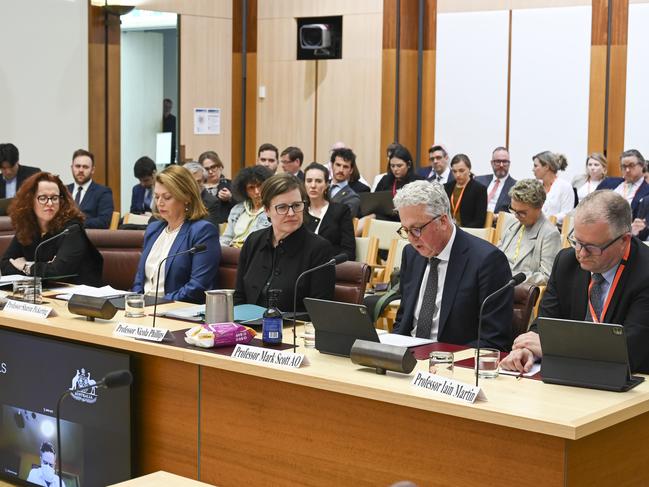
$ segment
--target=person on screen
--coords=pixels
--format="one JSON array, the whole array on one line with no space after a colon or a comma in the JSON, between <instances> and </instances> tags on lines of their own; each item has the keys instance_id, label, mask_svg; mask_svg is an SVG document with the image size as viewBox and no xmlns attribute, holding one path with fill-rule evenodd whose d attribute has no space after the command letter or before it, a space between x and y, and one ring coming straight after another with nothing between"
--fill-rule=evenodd
<instances>
[{"instance_id":1,"label":"person on screen","mask_svg":"<svg viewBox=\"0 0 649 487\"><path fill-rule=\"evenodd\" d=\"M163 259L167 259L161 269L159 280L159 292L165 299L198 303L205 303L205 291L213 289L216 285L220 256L218 228L203 219L207 214L207 210L201 200L198 186L188 170L178 165L171 165L156 175L154 190L154 215L159 221L149 224L144 236L143 250L138 266L132 290L138 293L155 294L158 281L158 269ZM194 254L187 252L175 256L198 245L205 245L207 250Z\"/></svg>"},{"instance_id":2,"label":"person on screen","mask_svg":"<svg viewBox=\"0 0 649 487\"><path fill-rule=\"evenodd\" d=\"M72 283L96 286L101 285L103 265L103 258L89 239L83 227L85 217L75 204L59 177L46 172L40 172L25 180L8 210L16 233L0 262L0 269L3 275L22 274L33 276L48 277L71 276L62 279ZM68 233L43 245L35 256L36 247L46 240L64 231L68 229Z\"/></svg>"},{"instance_id":3,"label":"person on screen","mask_svg":"<svg viewBox=\"0 0 649 487\"><path fill-rule=\"evenodd\" d=\"M309 231L302 222L308 199L303 183L295 177L284 172L273 176L264 182L261 188L261 197L264 210L271 223L271 227L253 232L246 240L241 251L237 272L234 304L255 304L264 307L268 306L269 289L281 289L277 305L281 311L292 311L294 290L297 278L302 272L329 261L333 256L333 248L326 239ZM297 310L304 311L303 298L309 297L332 300L334 296L335 278L334 266L330 266L303 277L297 290Z\"/></svg>"},{"instance_id":4,"label":"person on screen","mask_svg":"<svg viewBox=\"0 0 649 487\"><path fill-rule=\"evenodd\" d=\"M26 480L32 484L47 487L52 487L65 486L65 484L55 472L56 464L56 456L53 445L49 442L45 441L41 444L40 451L41 467L36 467L31 469Z\"/></svg>"},{"instance_id":5,"label":"person on screen","mask_svg":"<svg viewBox=\"0 0 649 487\"><path fill-rule=\"evenodd\" d=\"M394 333L429 339L436 341L474 347L477 343L478 323L481 305L487 296L506 285L512 277L506 256L490 243L467 233L453 223L450 213L450 202L442 185L425 181L414 181L398 191L394 201L402 225L397 232L401 237L409 240L410 244L403 251L400 275L401 302L394 325ZM512 338L513 289L507 289L496 299L489 300L484 307L480 345L505 351L510 349Z\"/></svg>"},{"instance_id":6,"label":"person on screen","mask_svg":"<svg viewBox=\"0 0 649 487\"><path fill-rule=\"evenodd\" d=\"M555 260L548 284L540 306L539 316L553 318L606 323L623 325L625 331L631 370L649 374L649 324L647 320L649 313L649 248L631 234L631 207L623 196L610 190L598 190L585 197L579 204L575 212L574 231L569 238L572 248L562 250ZM512 352L500 363L504 369L528 372L543 355L539 336L533 324L530 332L518 336L514 342Z\"/></svg>"}]
</instances>

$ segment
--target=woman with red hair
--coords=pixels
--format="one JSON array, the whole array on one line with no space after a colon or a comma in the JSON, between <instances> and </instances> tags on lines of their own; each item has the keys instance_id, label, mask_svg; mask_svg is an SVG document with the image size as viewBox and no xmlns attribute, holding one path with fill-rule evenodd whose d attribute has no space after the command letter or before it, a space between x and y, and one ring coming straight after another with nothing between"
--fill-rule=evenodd
<instances>
[{"instance_id":1,"label":"woman with red hair","mask_svg":"<svg viewBox=\"0 0 649 487\"><path fill-rule=\"evenodd\" d=\"M74 276L59 279L79 284L101 285L103 258L88 238L83 227L84 216L76 206L59 177L46 172L40 172L26 179L18 191L9 209L9 214L16 233L12 241L0 262L0 269L3 275L20 274L43 277ZM35 256L36 248L40 243L66 230L66 234L43 245Z\"/></svg>"}]
</instances>

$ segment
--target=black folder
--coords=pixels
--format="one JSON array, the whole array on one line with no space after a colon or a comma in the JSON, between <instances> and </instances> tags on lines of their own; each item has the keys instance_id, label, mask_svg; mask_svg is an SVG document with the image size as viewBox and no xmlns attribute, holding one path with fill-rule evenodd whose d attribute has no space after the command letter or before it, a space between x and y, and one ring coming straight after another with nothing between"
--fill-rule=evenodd
<instances>
[{"instance_id":1,"label":"black folder","mask_svg":"<svg viewBox=\"0 0 649 487\"><path fill-rule=\"evenodd\" d=\"M543 354L541 374L544 382L548 383L621 392L627 391L644 381L644 377L631 376L626 341L623 326L612 324L601 324L589 322L548 318L538 318L537 322Z\"/></svg>"}]
</instances>

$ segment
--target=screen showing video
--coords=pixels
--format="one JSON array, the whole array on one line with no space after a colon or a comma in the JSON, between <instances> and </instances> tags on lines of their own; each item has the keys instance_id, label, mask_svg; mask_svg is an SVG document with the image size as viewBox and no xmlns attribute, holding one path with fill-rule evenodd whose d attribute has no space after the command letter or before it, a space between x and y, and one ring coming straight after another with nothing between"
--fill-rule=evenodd
<instances>
[{"instance_id":1,"label":"screen showing video","mask_svg":"<svg viewBox=\"0 0 649 487\"><path fill-rule=\"evenodd\" d=\"M23 485L58 486L60 481L67 487L97 487L128 480L131 474L131 399L129 386L107 390L95 386L108 372L130 369L129 355L12 331L0 329L0 479ZM70 393L61 404L61 444L57 443L56 407L59 396L65 392Z\"/></svg>"}]
</instances>

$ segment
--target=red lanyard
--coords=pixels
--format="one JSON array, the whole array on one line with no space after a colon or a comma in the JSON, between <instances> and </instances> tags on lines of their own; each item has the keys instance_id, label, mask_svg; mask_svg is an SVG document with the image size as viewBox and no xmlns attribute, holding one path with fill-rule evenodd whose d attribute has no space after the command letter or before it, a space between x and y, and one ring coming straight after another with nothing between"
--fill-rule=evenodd
<instances>
[{"instance_id":1,"label":"red lanyard","mask_svg":"<svg viewBox=\"0 0 649 487\"><path fill-rule=\"evenodd\" d=\"M396 194L397 189L396 184L397 186L397 182L396 177L393 183L392 192L392 194L393 198Z\"/></svg>"},{"instance_id":2,"label":"red lanyard","mask_svg":"<svg viewBox=\"0 0 649 487\"><path fill-rule=\"evenodd\" d=\"M623 272L630 253L630 242L629 242L623 258L617 270L612 284L610 288L600 316L597 315L592 305L590 298L591 294L591 290L593 283L592 278L588 288L588 304L591 316L594 323L601 323L605 317L607 310L620 278Z\"/></svg>"},{"instance_id":3,"label":"red lanyard","mask_svg":"<svg viewBox=\"0 0 649 487\"><path fill-rule=\"evenodd\" d=\"M455 218L457 215L464 192L467 186L465 185L462 189L456 205L452 204L454 203L454 197L455 193L452 193L451 198L451 204L453 212L452 213Z\"/></svg>"}]
</instances>

